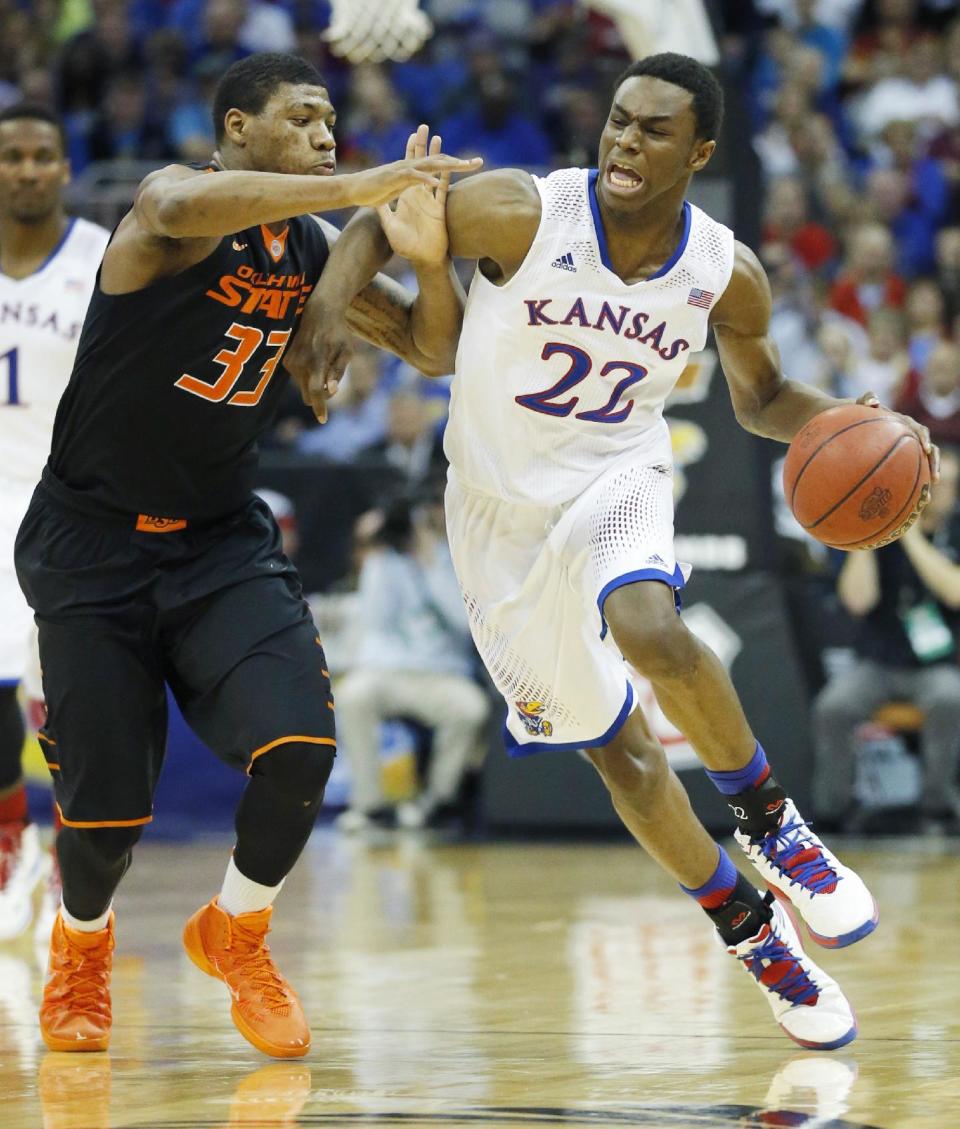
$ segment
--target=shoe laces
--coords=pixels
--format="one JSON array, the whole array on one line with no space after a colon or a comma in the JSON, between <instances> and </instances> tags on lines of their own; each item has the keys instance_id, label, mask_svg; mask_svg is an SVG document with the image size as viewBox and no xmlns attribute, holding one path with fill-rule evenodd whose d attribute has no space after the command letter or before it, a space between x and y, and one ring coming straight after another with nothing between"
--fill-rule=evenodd
<instances>
[{"instance_id":1,"label":"shoe laces","mask_svg":"<svg viewBox=\"0 0 960 1129\"><path fill-rule=\"evenodd\" d=\"M245 927L234 919L231 923L230 938L230 947L234 960L234 966L244 979L257 989L266 1007L273 1011L289 1007L290 1002L287 986L275 964L263 934L256 930Z\"/></svg>"},{"instance_id":2,"label":"shoe laces","mask_svg":"<svg viewBox=\"0 0 960 1129\"><path fill-rule=\"evenodd\" d=\"M796 884L811 893L832 893L841 879L825 858L820 844L810 835L810 825L797 816L789 821L783 823L777 831L765 837L761 844L761 851L770 863L786 875L791 885Z\"/></svg>"},{"instance_id":3,"label":"shoe laces","mask_svg":"<svg viewBox=\"0 0 960 1129\"><path fill-rule=\"evenodd\" d=\"M21 851L22 828L15 824L0 824L0 891L4 890L15 870Z\"/></svg>"},{"instance_id":4,"label":"shoe laces","mask_svg":"<svg viewBox=\"0 0 960 1129\"><path fill-rule=\"evenodd\" d=\"M819 998L819 989L806 972L796 954L789 946L769 925L764 925L767 935L747 953L737 956L760 984L795 1006L803 1005L814 1006Z\"/></svg>"},{"instance_id":5,"label":"shoe laces","mask_svg":"<svg viewBox=\"0 0 960 1129\"><path fill-rule=\"evenodd\" d=\"M58 948L55 963L51 971L62 981L62 989L70 996L71 1008L97 1015L107 1013L109 1009L107 990L109 982L109 959L115 945L112 932L103 944L91 949L83 948L71 944L68 936L63 948Z\"/></svg>"}]
</instances>

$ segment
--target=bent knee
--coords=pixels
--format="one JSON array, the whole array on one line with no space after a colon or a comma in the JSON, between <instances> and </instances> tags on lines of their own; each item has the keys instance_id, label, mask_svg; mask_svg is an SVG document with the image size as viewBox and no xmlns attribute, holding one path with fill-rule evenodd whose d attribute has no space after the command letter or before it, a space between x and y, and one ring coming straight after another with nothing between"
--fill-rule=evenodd
<instances>
[{"instance_id":1,"label":"bent knee","mask_svg":"<svg viewBox=\"0 0 960 1129\"><path fill-rule=\"evenodd\" d=\"M73 840L84 854L96 859L99 863L112 866L123 860L129 853L140 838L144 830L143 825L128 827L112 827L80 828L64 826L58 836L67 836Z\"/></svg>"},{"instance_id":2,"label":"bent knee","mask_svg":"<svg viewBox=\"0 0 960 1129\"><path fill-rule=\"evenodd\" d=\"M702 644L687 628L676 611L671 590L662 584L638 585L613 592L606 602L603 613L619 650L639 672L649 679L679 677L692 673L699 664ZM630 588L654 590L630 593Z\"/></svg>"},{"instance_id":3,"label":"bent knee","mask_svg":"<svg viewBox=\"0 0 960 1129\"><path fill-rule=\"evenodd\" d=\"M331 744L302 741L290 741L269 750L256 758L250 768L250 775L265 778L281 793L305 805L321 800L335 760L335 746Z\"/></svg>"}]
</instances>

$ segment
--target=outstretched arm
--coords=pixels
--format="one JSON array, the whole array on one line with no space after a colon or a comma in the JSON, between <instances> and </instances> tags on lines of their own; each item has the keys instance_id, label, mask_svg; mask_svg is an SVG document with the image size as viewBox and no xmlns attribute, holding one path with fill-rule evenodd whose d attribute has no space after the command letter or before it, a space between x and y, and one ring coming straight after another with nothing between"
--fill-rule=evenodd
<instances>
[{"instance_id":1,"label":"outstretched arm","mask_svg":"<svg viewBox=\"0 0 960 1129\"><path fill-rule=\"evenodd\" d=\"M263 224L278 223L297 215L355 205L376 205L394 198L414 183L434 186L447 171L467 171L478 166L475 161L460 161L444 154L397 162L358 173L343 175L300 175L228 169L215 174L174 164L150 174L139 186L132 210L123 218L104 256L101 284L108 293L123 293L141 288L165 276L179 272L208 256L223 236Z\"/></svg>"},{"instance_id":2,"label":"outstretched arm","mask_svg":"<svg viewBox=\"0 0 960 1129\"><path fill-rule=\"evenodd\" d=\"M771 292L765 272L754 254L743 244L737 242L733 273L727 288L714 309L711 319L722 367L729 386L734 409L738 420L745 429L759 435L787 442L814 416L827 409L851 401L838 400L812 387L787 378L783 374L778 350L770 334ZM926 428L903 416L917 436L929 458L933 475L937 476L939 455ZM858 401L871 406L880 406L875 396L869 394Z\"/></svg>"}]
</instances>

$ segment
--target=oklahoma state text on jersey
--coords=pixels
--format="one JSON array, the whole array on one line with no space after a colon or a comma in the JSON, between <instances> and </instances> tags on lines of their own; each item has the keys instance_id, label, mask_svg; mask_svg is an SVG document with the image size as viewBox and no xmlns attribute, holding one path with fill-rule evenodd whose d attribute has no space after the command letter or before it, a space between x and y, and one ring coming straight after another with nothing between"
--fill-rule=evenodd
<instances>
[{"instance_id":1,"label":"oklahoma state text on jersey","mask_svg":"<svg viewBox=\"0 0 960 1129\"><path fill-rule=\"evenodd\" d=\"M107 295L97 285L83 327L72 376L57 413L49 470L81 502L128 513L156 515L156 519L205 520L237 510L249 496L256 464L258 438L272 422L283 385L282 357L327 259L327 242L312 216L292 218L280 236L261 226L225 236L209 256L181 273L128 294Z\"/></svg>"}]
</instances>

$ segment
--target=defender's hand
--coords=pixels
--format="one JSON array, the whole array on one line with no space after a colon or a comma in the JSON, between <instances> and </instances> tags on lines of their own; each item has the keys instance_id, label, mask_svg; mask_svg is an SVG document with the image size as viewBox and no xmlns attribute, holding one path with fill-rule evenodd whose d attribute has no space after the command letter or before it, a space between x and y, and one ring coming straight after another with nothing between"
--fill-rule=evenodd
<instances>
[{"instance_id":1,"label":"defender's hand","mask_svg":"<svg viewBox=\"0 0 960 1129\"><path fill-rule=\"evenodd\" d=\"M422 183L407 189L399 196L395 208L383 204L377 209L383 229L395 253L415 263L427 265L439 265L447 257L448 241L445 220L445 203L449 186L450 172L440 173L436 189ZM421 159L428 155L437 156L441 153L442 141L439 135L429 139L429 127L423 123L407 140L406 155L408 160Z\"/></svg>"},{"instance_id":2,"label":"defender's hand","mask_svg":"<svg viewBox=\"0 0 960 1129\"><path fill-rule=\"evenodd\" d=\"M406 189L419 185L431 189L439 189L442 176L474 171L482 166L482 158L462 159L438 153L433 155L394 162L358 173L346 174L344 178L350 181L349 187L351 204L377 207L396 199Z\"/></svg>"},{"instance_id":3,"label":"defender's hand","mask_svg":"<svg viewBox=\"0 0 960 1129\"><path fill-rule=\"evenodd\" d=\"M298 387L304 403L311 407L319 423L327 422L327 402L336 392L352 351L351 336L344 320L319 315L310 321L302 321L295 337L284 353L283 364Z\"/></svg>"},{"instance_id":4,"label":"defender's hand","mask_svg":"<svg viewBox=\"0 0 960 1129\"><path fill-rule=\"evenodd\" d=\"M932 483L936 483L940 476L940 450L932 441L928 428L918 423L909 416L887 409L883 409L896 417L914 433L928 458ZM868 391L856 400L858 404L878 409L882 406L874 393ZM928 494L924 498L917 512L925 506Z\"/></svg>"}]
</instances>

